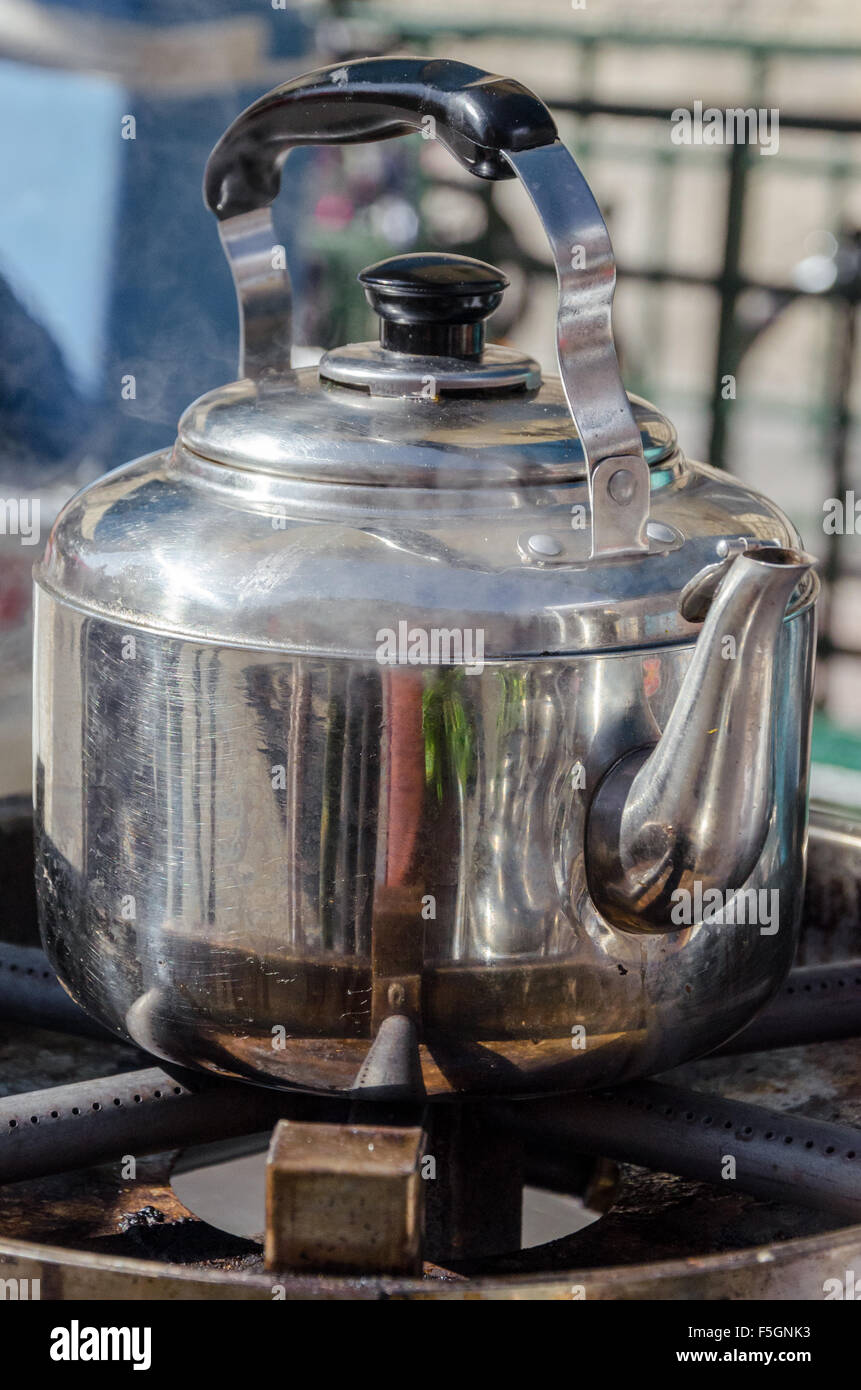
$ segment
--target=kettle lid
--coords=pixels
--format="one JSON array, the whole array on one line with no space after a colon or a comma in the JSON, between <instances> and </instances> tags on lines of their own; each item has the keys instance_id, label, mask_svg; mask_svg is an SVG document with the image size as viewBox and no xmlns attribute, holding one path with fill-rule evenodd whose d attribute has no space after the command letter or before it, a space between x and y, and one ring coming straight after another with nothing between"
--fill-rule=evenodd
<instances>
[{"instance_id":1,"label":"kettle lid","mask_svg":"<svg viewBox=\"0 0 861 1390\"><path fill-rule=\"evenodd\" d=\"M193 454L238 468L330 482L418 487L467 486L577 480L587 475L587 459L561 383L555 377L544 381L537 361L508 347L485 344L485 321L499 305L508 281L500 270L469 257L438 253L416 253L389 258L363 270L358 277L370 305L380 317L380 341L348 345L325 352L318 367L244 380L208 393L188 408L179 425L180 443ZM676 432L668 419L647 402L630 397L646 460L650 465L666 460L676 449Z\"/></svg>"}]
</instances>

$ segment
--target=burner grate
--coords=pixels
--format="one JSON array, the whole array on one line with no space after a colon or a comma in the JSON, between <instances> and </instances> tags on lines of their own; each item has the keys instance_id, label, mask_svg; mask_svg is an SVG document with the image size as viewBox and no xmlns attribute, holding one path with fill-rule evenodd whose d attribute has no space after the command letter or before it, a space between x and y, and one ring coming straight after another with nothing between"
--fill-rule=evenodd
<instances>
[{"instance_id":1,"label":"burner grate","mask_svg":"<svg viewBox=\"0 0 861 1390\"><path fill-rule=\"evenodd\" d=\"M274 1284L286 1297L560 1297L821 1298L824 1279L841 1277L861 1259L861 1220L861 962L837 956L858 946L857 917L861 876L861 829L815 825L802 962L770 1008L722 1052L659 1079L597 1094L469 1106L468 1133L452 1130L451 1115L467 1111L450 1104L380 1116L379 1107L277 1093L161 1068L86 1020L57 985L44 959L18 924L16 944L0 943L0 1089L9 1092L0 1101L0 1263L3 1273L42 1278L43 1296L272 1298ZM227 1235L199 1220L179 1201L169 1182L181 1149L206 1143L209 1155L231 1153L283 1117L305 1122L422 1124L437 1152L447 1145L450 1172L444 1216L430 1204L424 1279L365 1275L355 1278L265 1270L260 1243ZM511 1192L522 1181L563 1191L602 1193L608 1208L600 1220L571 1236L534 1249L495 1251L487 1233L510 1224ZM738 1171L729 1182L719 1178L722 1158L731 1149ZM135 1177L122 1177L128 1156L135 1155Z\"/></svg>"}]
</instances>

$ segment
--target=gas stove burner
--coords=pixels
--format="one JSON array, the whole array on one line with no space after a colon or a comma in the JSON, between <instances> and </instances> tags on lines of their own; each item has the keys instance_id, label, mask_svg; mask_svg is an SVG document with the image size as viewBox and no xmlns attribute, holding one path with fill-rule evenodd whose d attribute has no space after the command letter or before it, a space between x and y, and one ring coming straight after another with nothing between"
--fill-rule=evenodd
<instances>
[{"instance_id":1,"label":"gas stove burner","mask_svg":"<svg viewBox=\"0 0 861 1390\"><path fill-rule=\"evenodd\" d=\"M781 992L745 1032L711 1056L659 1078L604 1091L548 1098L386 1103L270 1090L169 1068L109 1036L71 1004L33 941L34 925L25 903L0 947L0 1227L1 1275L40 1280L42 1298L581 1298L822 1298L827 1280L840 1279L861 1259L861 966L857 923L861 875L861 822L815 810L799 962ZM265 1230L243 1237L202 1220L180 1199L186 1172L259 1149L270 1129ZM523 1188L573 1197L598 1218L559 1239L520 1249ZM27 826L13 813L0 832L2 852L18 861Z\"/></svg>"}]
</instances>

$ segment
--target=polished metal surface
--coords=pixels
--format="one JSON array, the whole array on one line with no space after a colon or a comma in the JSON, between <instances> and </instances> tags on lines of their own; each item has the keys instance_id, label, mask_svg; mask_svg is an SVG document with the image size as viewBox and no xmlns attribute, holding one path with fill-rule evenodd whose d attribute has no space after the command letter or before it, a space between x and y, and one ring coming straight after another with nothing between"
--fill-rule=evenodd
<instances>
[{"instance_id":1,"label":"polished metal surface","mask_svg":"<svg viewBox=\"0 0 861 1390\"><path fill-rule=\"evenodd\" d=\"M444 394L521 389L534 391L541 385L541 371L537 361L511 349L496 345L487 346L477 359L448 358L391 352L377 343L370 342L333 349L324 353L319 365L320 377L325 380L366 390L373 397L410 395L434 401Z\"/></svg>"},{"instance_id":2,"label":"polished metal surface","mask_svg":"<svg viewBox=\"0 0 861 1390\"><path fill-rule=\"evenodd\" d=\"M644 936L615 928L598 912L587 884L584 838L588 800L611 765L667 723L695 648L684 644L653 651L494 663L473 677L456 668L382 668L377 663L248 651L137 630L133 663L124 658L130 629L40 593L36 800L42 926L48 954L75 998L107 1023L158 1055L268 1082L350 1090L372 1044L373 953L383 943L396 970L410 971L420 938L422 1068L428 1093L589 1086L658 1070L715 1046L747 1021L776 988L792 960L802 877L812 615L808 609L784 624L776 642L773 726L778 729L768 835L744 888L777 888L783 909L778 933L765 935L754 925L697 925L666 935Z\"/></svg>"},{"instance_id":3,"label":"polished metal surface","mask_svg":"<svg viewBox=\"0 0 861 1390\"><path fill-rule=\"evenodd\" d=\"M656 729L652 745L622 758L603 781L591 807L587 832L587 858L593 895L609 919L632 930L672 931L674 905L683 903L683 895L720 893L724 910L733 892L746 882L761 853L773 809L772 777L781 730L774 717L778 675L776 661L787 602L816 561L801 551L752 546L733 559L712 600L686 680L661 736Z\"/></svg>"},{"instance_id":4,"label":"polished metal surface","mask_svg":"<svg viewBox=\"0 0 861 1390\"><path fill-rule=\"evenodd\" d=\"M484 489L497 484L553 483L586 478L585 456L559 380L551 377L534 390L506 391L498 396L479 391L439 392L443 397L393 389L393 400L326 382L324 360L322 381L318 368L301 368L286 378L257 383L241 381L211 391L192 404L180 420L179 437L184 447L204 458L258 473L325 482L430 488L471 487ZM630 399L649 464L679 462L675 427L653 405L636 397ZM503 493L496 498L500 514L510 510L512 497ZM411 373L412 365L402 357L391 369ZM449 359L436 359L444 374ZM484 368L466 366L466 375Z\"/></svg>"},{"instance_id":5,"label":"polished metal surface","mask_svg":"<svg viewBox=\"0 0 861 1390\"><path fill-rule=\"evenodd\" d=\"M503 397L495 430L490 409L481 417L472 457L458 446L450 472L442 431L447 417L456 436L461 413L474 420L477 402L447 401L430 415L439 432L422 451L417 402L379 401L378 433L405 439L397 460L382 441L379 450L403 475L403 486L330 484L324 460L315 455L300 476L215 464L184 448L151 456L117 470L75 497L62 513L38 573L38 583L60 600L125 625L180 634L194 640L309 654L377 658L381 631L444 629L482 635L486 660L649 648L696 639L700 627L679 613L679 593L697 573L715 562L728 535L798 547L797 532L774 504L721 473L672 455L652 468L652 526L659 528L645 562L589 561L589 526L574 525L589 513L584 477L554 481L537 417L519 414ZM560 546L556 556L536 555L527 543L535 535L549 536ZM510 426L512 462L492 447ZM382 481L367 440L368 479ZM337 479L343 438L333 445L332 473ZM534 423L518 445L513 434L524 418ZM487 452L490 477L483 488L477 480ZM367 398L344 389L340 394L371 407ZM270 437L272 452L282 449L281 436ZM422 453L431 454L420 486Z\"/></svg>"},{"instance_id":6,"label":"polished metal surface","mask_svg":"<svg viewBox=\"0 0 861 1390\"><path fill-rule=\"evenodd\" d=\"M289 275L283 260L284 248L278 243L274 230L271 208L266 205L219 223L219 233L232 275L237 296L240 324L239 377L258 379L271 375L282 377L290 373L291 361L292 329L292 302Z\"/></svg>"},{"instance_id":7,"label":"polished metal surface","mask_svg":"<svg viewBox=\"0 0 861 1390\"><path fill-rule=\"evenodd\" d=\"M588 1088L654 1072L715 1047L744 1025L778 988L792 960L803 877L815 590L795 529L775 505L722 473L684 460L668 420L623 392L611 334L612 252L600 211L567 150L548 142L504 157L522 179L548 232L559 274L559 379L506 391L376 395L289 366L286 272L267 251L268 214L244 210L221 224L243 305L246 379L206 395L184 414L175 448L122 467L73 498L56 524L39 573L34 777L41 925L47 952L73 997L111 1028L163 1058L272 1084L335 1091L414 1084L432 1094ZM680 927L671 917L672 889L780 898L779 925L695 914ZM643 770L631 760L657 744ZM730 639L738 660L721 660Z\"/></svg>"},{"instance_id":8,"label":"polished metal surface","mask_svg":"<svg viewBox=\"0 0 861 1390\"><path fill-rule=\"evenodd\" d=\"M612 327L612 307L616 278L613 252L606 224L589 186L568 150L558 141L552 145L504 155L521 179L549 239L558 278L557 348L561 381L588 460L593 556L634 554L648 549L645 528L649 513L649 477L640 439L620 375Z\"/></svg>"},{"instance_id":9,"label":"polished metal surface","mask_svg":"<svg viewBox=\"0 0 861 1390\"><path fill-rule=\"evenodd\" d=\"M607 227L591 190L569 151L559 141L536 148L501 153L523 183L550 242L559 283L558 358L563 390L587 460L592 534L591 556L636 554L649 550L645 529L649 514L649 475L640 435L620 375L612 327L612 304L615 288L615 261ZM292 326L290 278L276 239L269 205L222 220L218 228L236 288L240 314L239 376L260 380L289 375ZM385 372L382 388L371 394L385 394ZM415 391L415 374L409 373Z\"/></svg>"}]
</instances>

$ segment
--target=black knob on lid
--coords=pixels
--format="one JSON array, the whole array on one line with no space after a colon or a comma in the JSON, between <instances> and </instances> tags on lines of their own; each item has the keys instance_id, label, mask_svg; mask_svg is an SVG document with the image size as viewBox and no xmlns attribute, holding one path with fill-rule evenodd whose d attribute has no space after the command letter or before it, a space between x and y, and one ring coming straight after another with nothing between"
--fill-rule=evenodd
<instances>
[{"instance_id":1,"label":"black knob on lid","mask_svg":"<svg viewBox=\"0 0 861 1390\"><path fill-rule=\"evenodd\" d=\"M358 277L370 305L381 318L380 344L389 350L418 355L475 358L483 351L485 332L484 320L495 311L509 282L501 271L483 262L467 257L437 253L413 253L385 259L363 270Z\"/></svg>"}]
</instances>

